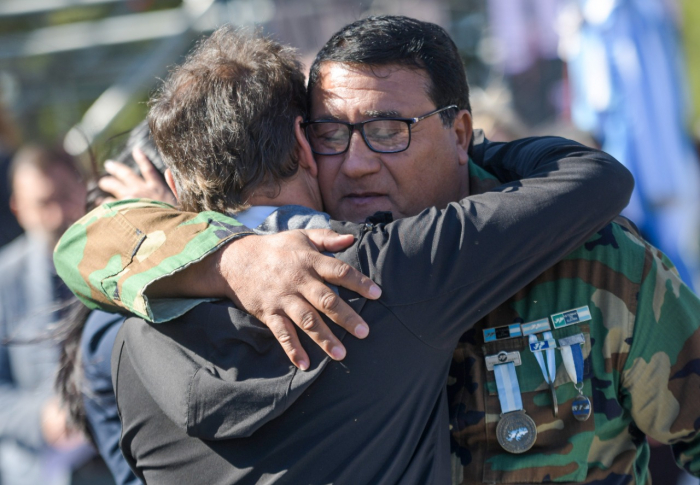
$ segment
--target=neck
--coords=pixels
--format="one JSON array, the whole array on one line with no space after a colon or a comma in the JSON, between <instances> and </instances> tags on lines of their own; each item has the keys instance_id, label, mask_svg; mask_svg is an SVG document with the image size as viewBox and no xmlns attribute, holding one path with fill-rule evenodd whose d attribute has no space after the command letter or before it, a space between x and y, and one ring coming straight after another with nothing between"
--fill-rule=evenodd
<instances>
[{"instance_id":1,"label":"neck","mask_svg":"<svg viewBox=\"0 0 700 485\"><path fill-rule=\"evenodd\" d=\"M297 205L307 207L319 211L323 211L323 207L316 179L309 176L306 170L300 168L298 172L293 177L282 182L279 187L267 187L256 190L250 198L249 202L251 206L258 206L265 205L270 206Z\"/></svg>"},{"instance_id":2,"label":"neck","mask_svg":"<svg viewBox=\"0 0 700 485\"><path fill-rule=\"evenodd\" d=\"M470 176L469 163L464 165L463 175L464 174L461 178L461 185L460 189L461 193L460 196L460 200L465 198L471 195L470 190Z\"/></svg>"}]
</instances>

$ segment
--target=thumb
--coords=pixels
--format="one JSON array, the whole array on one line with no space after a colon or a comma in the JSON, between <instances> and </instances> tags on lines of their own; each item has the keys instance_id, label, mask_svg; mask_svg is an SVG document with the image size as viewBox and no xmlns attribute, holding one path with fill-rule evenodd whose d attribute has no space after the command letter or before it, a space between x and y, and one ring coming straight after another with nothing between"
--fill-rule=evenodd
<instances>
[{"instance_id":1,"label":"thumb","mask_svg":"<svg viewBox=\"0 0 700 485\"><path fill-rule=\"evenodd\" d=\"M304 231L311 242L320 251L336 252L345 249L351 245L354 240L354 236L350 235L341 235L329 229L314 229Z\"/></svg>"}]
</instances>

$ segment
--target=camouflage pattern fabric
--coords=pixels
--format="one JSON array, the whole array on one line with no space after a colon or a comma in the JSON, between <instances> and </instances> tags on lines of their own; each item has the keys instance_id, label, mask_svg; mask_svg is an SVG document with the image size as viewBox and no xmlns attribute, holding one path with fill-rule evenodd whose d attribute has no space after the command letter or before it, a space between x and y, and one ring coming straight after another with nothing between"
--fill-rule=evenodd
<instances>
[{"instance_id":1,"label":"camouflage pattern fabric","mask_svg":"<svg viewBox=\"0 0 700 485\"><path fill-rule=\"evenodd\" d=\"M593 483L603 485L649 483L647 468L649 450L644 434L672 445L680 465L696 476L700 475L700 443L696 432L700 425L700 302L680 280L671 263L661 252L644 242L627 222L622 219L607 226L579 248L478 323L473 330L464 335L455 353L448 383L456 483ZM217 213L194 214L177 212L169 205L151 201L128 201L105 205L92 212L69 230L57 247L55 259L59 273L88 306L125 309L152 321L165 321L200 303L196 300L168 300L171 305L159 304L144 297L148 285L205 256L236 236L249 233L233 219ZM525 323L586 305L590 308L592 320L553 331L555 340L577 333L585 334L584 394L591 399L594 414L585 422L576 421L571 414L571 401L577 394L556 350L556 390L560 416L554 419L549 388L524 338L516 338L484 344L482 329L516 322ZM539 436L533 448L520 456L504 452L495 440L495 429L501 411L492 372L486 372L484 357L502 350L519 350L523 363L516 368L526 411L536 422ZM470 193L479 194L501 184L492 175L470 162Z\"/></svg>"},{"instance_id":2,"label":"camouflage pattern fabric","mask_svg":"<svg viewBox=\"0 0 700 485\"><path fill-rule=\"evenodd\" d=\"M455 483L548 483L635 484L650 483L647 468L650 451L644 435L672 445L678 464L696 476L700 475L700 405L700 301L681 281L671 262L659 251L641 239L629 222L621 219L603 228L599 233L475 325L462 339L455 351L448 384L454 457L463 470L457 470ZM557 370L555 384L560 416L554 417L551 394L525 336L485 343L482 329L549 318L553 314L588 305L592 320L552 330L554 339L584 333L584 393L592 402L593 416L582 423L572 417L571 400L578 395L562 363L560 350L555 351ZM537 425L538 437L532 449L518 456L504 451L496 440L496 428L501 412L493 371L486 370L485 357L503 351L520 351L522 365L515 367L525 410ZM472 173L473 194L493 185L486 173Z\"/></svg>"},{"instance_id":3,"label":"camouflage pattern fabric","mask_svg":"<svg viewBox=\"0 0 700 485\"><path fill-rule=\"evenodd\" d=\"M149 284L175 272L215 251L222 245L236 238L253 232L230 217L216 212L190 213L180 212L168 204L156 201L131 199L101 205L82 218L68 229L55 248L54 259L57 273L82 302L90 308L98 308L113 312L130 312L151 321L167 321L184 313L204 300L171 299L158 306L155 316L152 310L155 306L149 303L144 293ZM157 229L147 230L149 226Z\"/></svg>"}]
</instances>

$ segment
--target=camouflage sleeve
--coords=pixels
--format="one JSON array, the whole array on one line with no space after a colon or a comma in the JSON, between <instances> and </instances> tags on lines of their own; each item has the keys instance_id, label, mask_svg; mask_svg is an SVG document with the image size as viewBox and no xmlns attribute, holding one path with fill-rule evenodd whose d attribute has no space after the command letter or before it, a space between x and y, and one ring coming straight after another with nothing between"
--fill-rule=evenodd
<instances>
[{"instance_id":1,"label":"camouflage sleeve","mask_svg":"<svg viewBox=\"0 0 700 485\"><path fill-rule=\"evenodd\" d=\"M647 245L644 277L638 296L638 307L631 339L620 339L621 347L627 347L629 352L620 377L622 404L629 411L636 426L644 433L662 443L671 444L678 464L694 476L700 476L700 435L697 430L700 420L700 324L700 301L682 281L670 260L657 249ZM619 355L610 355L613 362L618 359L623 360L624 350Z\"/></svg>"},{"instance_id":2,"label":"camouflage sleeve","mask_svg":"<svg viewBox=\"0 0 700 485\"><path fill-rule=\"evenodd\" d=\"M184 299L150 302L145 295L146 288L154 281L174 273L203 258L234 238L253 232L232 218L216 212L189 213L179 211L165 203L143 199L132 199L105 204L93 210L68 229L55 248L54 259L57 272L79 299L89 307L114 312L130 312L150 321L163 322L181 315L204 300Z\"/></svg>"}]
</instances>

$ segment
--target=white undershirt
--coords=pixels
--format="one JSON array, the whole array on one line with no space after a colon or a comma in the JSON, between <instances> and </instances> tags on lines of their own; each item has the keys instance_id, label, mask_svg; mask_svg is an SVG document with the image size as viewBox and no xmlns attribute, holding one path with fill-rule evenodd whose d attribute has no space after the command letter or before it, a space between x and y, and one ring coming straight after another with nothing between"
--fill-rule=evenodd
<instances>
[{"instance_id":1,"label":"white undershirt","mask_svg":"<svg viewBox=\"0 0 700 485\"><path fill-rule=\"evenodd\" d=\"M264 222L269 216L279 208L275 206L253 206L248 209L232 214L235 219L242 224L251 229L254 229Z\"/></svg>"}]
</instances>

